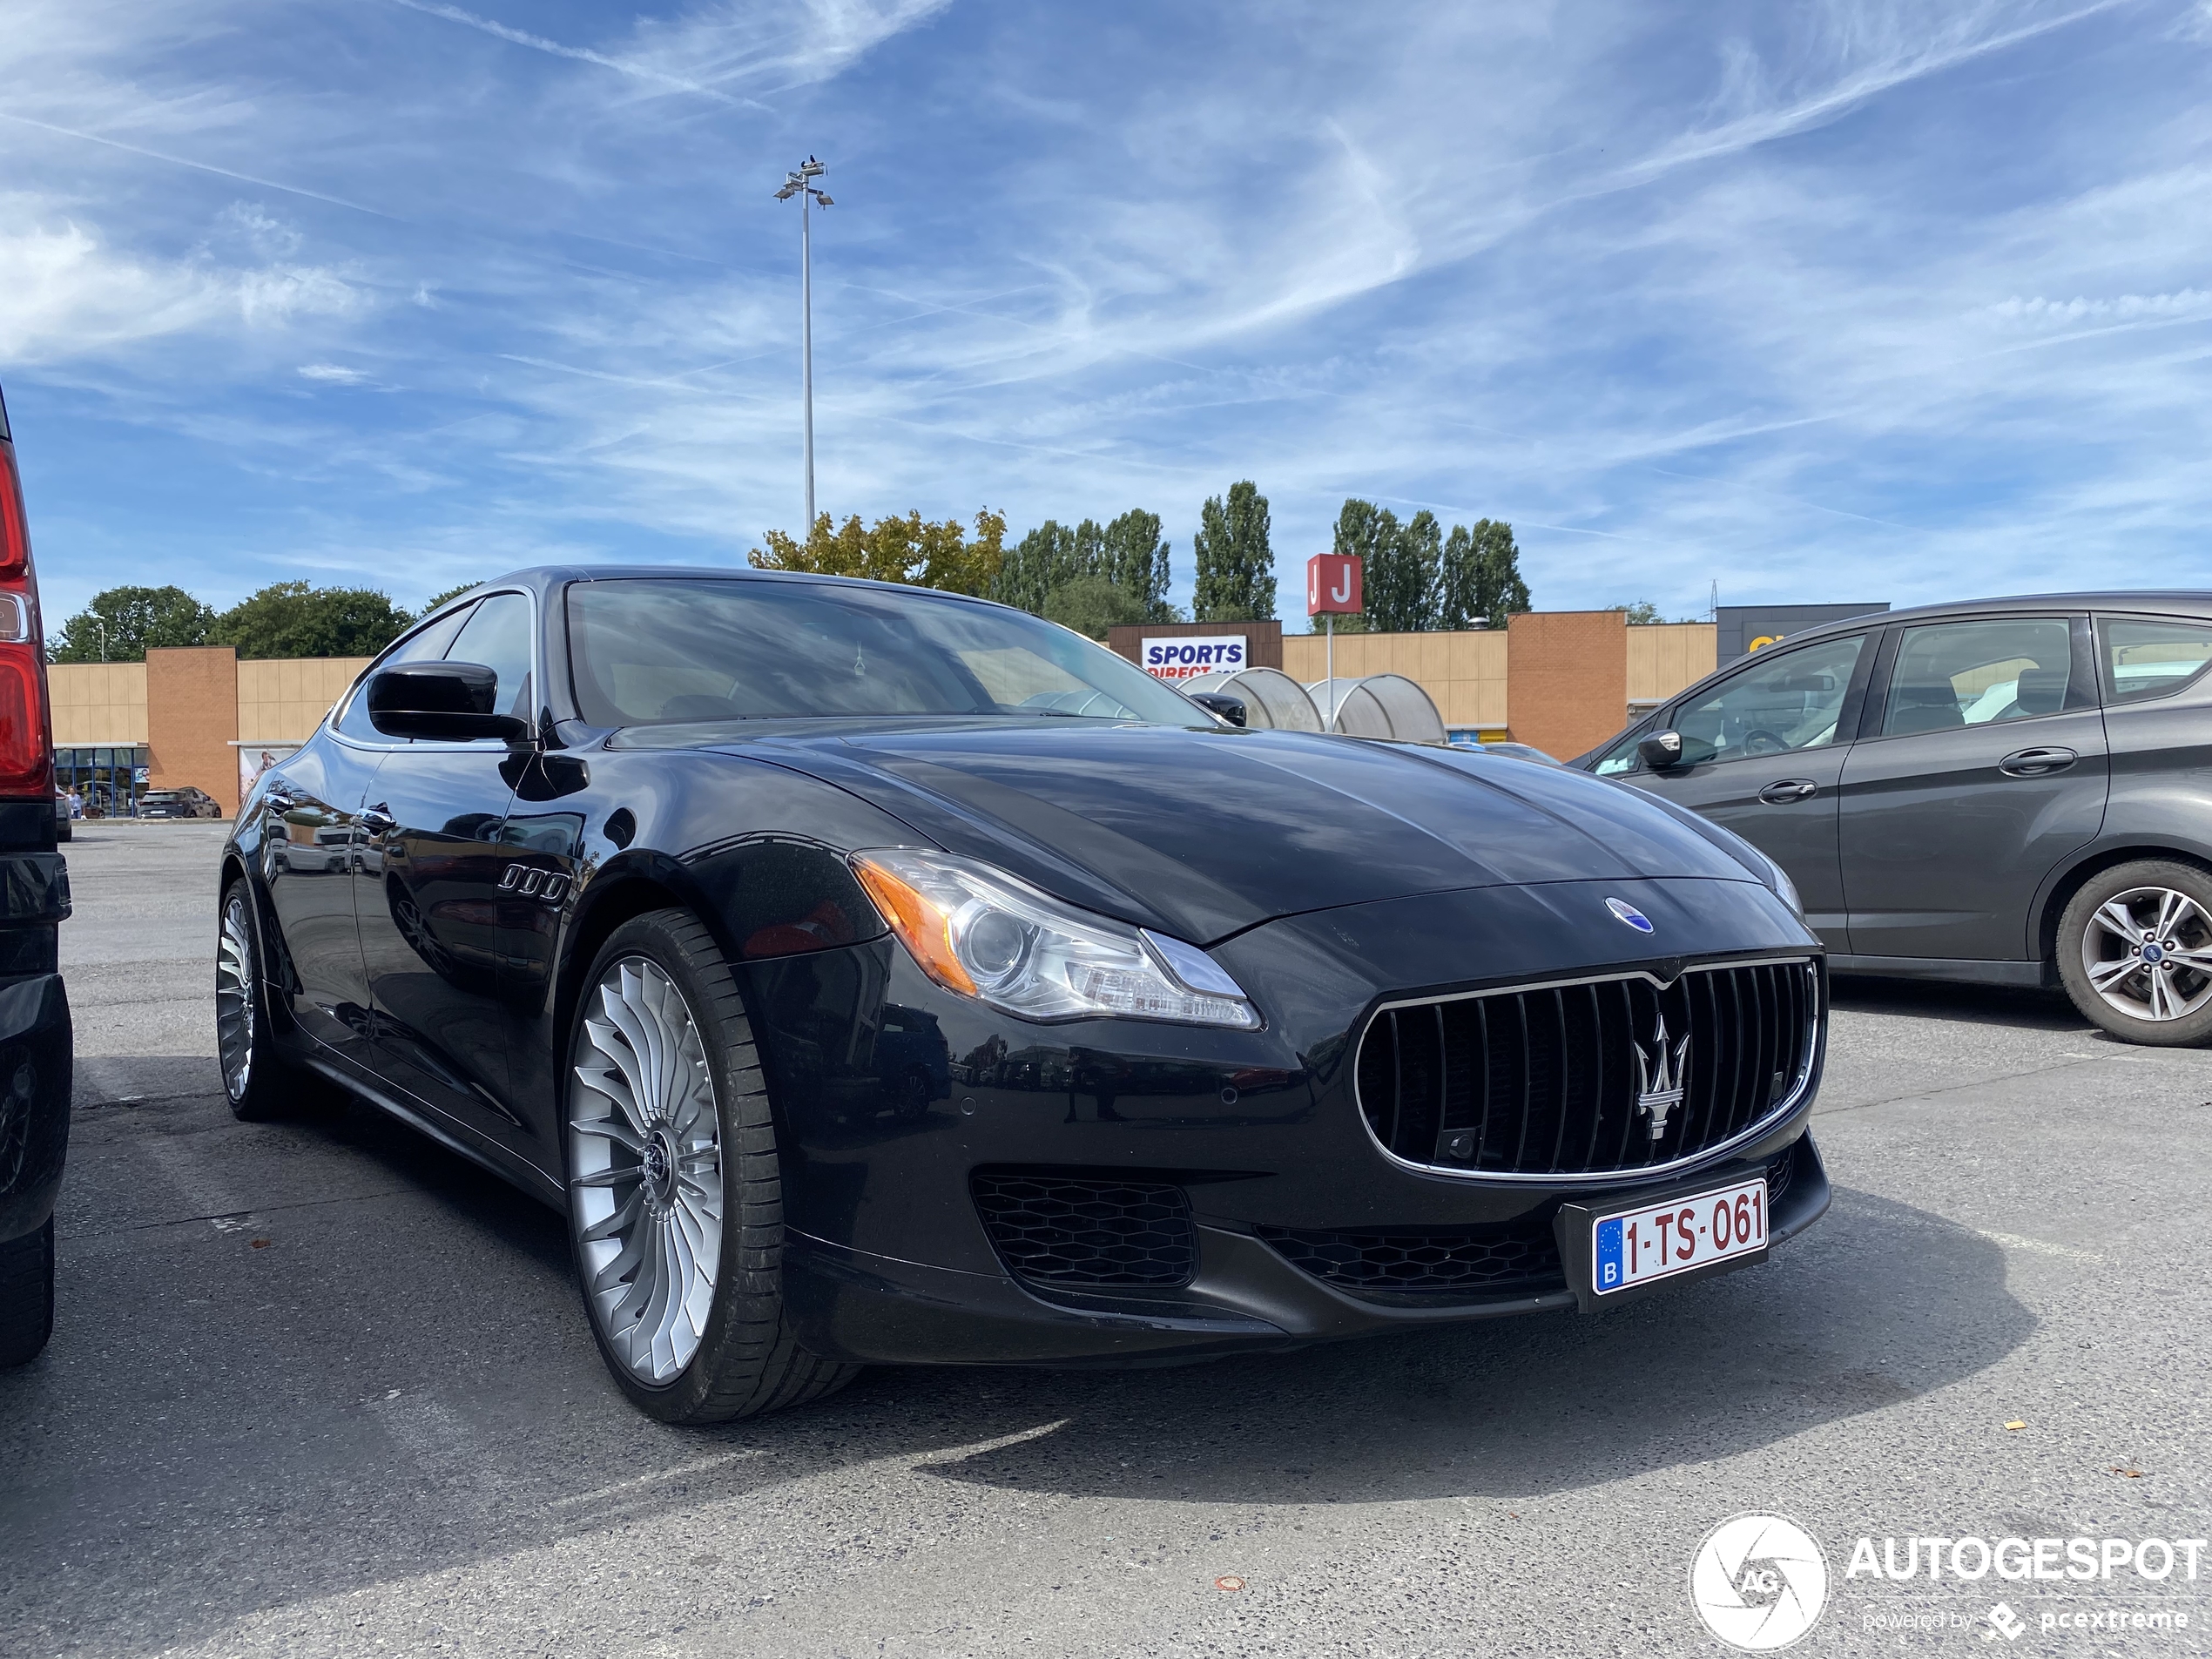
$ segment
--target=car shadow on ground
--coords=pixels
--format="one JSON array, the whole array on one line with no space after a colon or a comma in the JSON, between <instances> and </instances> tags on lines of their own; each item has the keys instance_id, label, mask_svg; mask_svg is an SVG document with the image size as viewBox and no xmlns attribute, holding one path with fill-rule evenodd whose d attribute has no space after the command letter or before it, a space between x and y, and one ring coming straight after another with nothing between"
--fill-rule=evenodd
<instances>
[{"instance_id":1,"label":"car shadow on ground","mask_svg":"<svg viewBox=\"0 0 2212 1659\"><path fill-rule=\"evenodd\" d=\"M2063 991L1960 984L1932 981L1838 974L1831 982L1831 1005L1836 1011L1899 1015L1984 1025L2103 1035L2076 1011Z\"/></svg>"},{"instance_id":2,"label":"car shadow on ground","mask_svg":"<svg viewBox=\"0 0 2212 1659\"><path fill-rule=\"evenodd\" d=\"M0 1379L0 1459L21 1473L0 1495L0 1549L23 1568L0 1608L27 1636L136 1650L212 1635L251 1612L629 1527L659 1514L905 1462L926 1480L1025 1494L1291 1506L1551 1494L1735 1456L1957 1383L2013 1351L2035 1322L2008 1291L2000 1247L1932 1214L1845 1190L1823 1222L1763 1264L1602 1316L1546 1315L1171 1368L1124 1371L875 1368L840 1395L775 1416L705 1429L671 1429L633 1411L605 1376L584 1325L560 1217L370 1109L324 1103L280 1126L235 1124L218 1096L161 1103L161 1133L197 1136L230 1164L352 1196L270 1209L229 1232L205 1219L64 1241L63 1326L47 1357ZM142 1588L118 1609L116 1582ZM973 1504L946 1493L948 1516Z\"/></svg>"}]
</instances>

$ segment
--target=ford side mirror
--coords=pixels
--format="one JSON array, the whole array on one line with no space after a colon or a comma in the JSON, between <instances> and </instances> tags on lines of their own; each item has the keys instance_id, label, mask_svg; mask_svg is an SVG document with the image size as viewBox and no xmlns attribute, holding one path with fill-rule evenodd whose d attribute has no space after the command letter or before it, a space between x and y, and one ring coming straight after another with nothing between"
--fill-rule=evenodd
<instances>
[{"instance_id":1,"label":"ford side mirror","mask_svg":"<svg viewBox=\"0 0 2212 1659\"><path fill-rule=\"evenodd\" d=\"M378 732L391 737L452 741L493 738L512 741L529 735L529 723L518 717L494 712L498 678L491 667L449 661L401 664L379 671L369 681L367 691L369 720Z\"/></svg>"},{"instance_id":2,"label":"ford side mirror","mask_svg":"<svg viewBox=\"0 0 2212 1659\"><path fill-rule=\"evenodd\" d=\"M1209 691L1197 691L1185 694L1193 701L1232 725L1240 728L1246 725L1248 715L1246 705L1241 698L1225 693Z\"/></svg>"},{"instance_id":3,"label":"ford side mirror","mask_svg":"<svg viewBox=\"0 0 2212 1659\"><path fill-rule=\"evenodd\" d=\"M1683 764L1683 739L1678 732L1669 730L1654 733L1642 739L1637 745L1638 755L1645 765L1655 772L1664 772Z\"/></svg>"}]
</instances>

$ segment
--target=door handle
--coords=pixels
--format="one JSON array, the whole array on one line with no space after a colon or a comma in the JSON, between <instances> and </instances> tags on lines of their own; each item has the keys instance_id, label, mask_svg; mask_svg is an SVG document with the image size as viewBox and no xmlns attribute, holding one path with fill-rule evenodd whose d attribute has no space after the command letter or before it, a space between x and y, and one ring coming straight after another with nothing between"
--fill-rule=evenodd
<instances>
[{"instance_id":1,"label":"door handle","mask_svg":"<svg viewBox=\"0 0 2212 1659\"><path fill-rule=\"evenodd\" d=\"M398 827L398 820L390 813L386 803L363 807L357 820L361 828L373 836L381 836Z\"/></svg>"},{"instance_id":2,"label":"door handle","mask_svg":"<svg viewBox=\"0 0 2212 1659\"><path fill-rule=\"evenodd\" d=\"M1817 793L1818 786L1814 781L1804 779L1784 779L1770 783L1760 791L1758 799L1768 804L1786 804L1807 799Z\"/></svg>"},{"instance_id":3,"label":"door handle","mask_svg":"<svg viewBox=\"0 0 2212 1659\"><path fill-rule=\"evenodd\" d=\"M282 779L272 779L263 792L260 802L264 807L281 813L292 810L300 805L300 797L292 792Z\"/></svg>"},{"instance_id":4,"label":"door handle","mask_svg":"<svg viewBox=\"0 0 2212 1659\"><path fill-rule=\"evenodd\" d=\"M2037 777L2060 772L2073 765L2078 758L2076 752L2062 747L2033 747L2013 752L2000 760L1998 769L2002 775L2016 778Z\"/></svg>"}]
</instances>

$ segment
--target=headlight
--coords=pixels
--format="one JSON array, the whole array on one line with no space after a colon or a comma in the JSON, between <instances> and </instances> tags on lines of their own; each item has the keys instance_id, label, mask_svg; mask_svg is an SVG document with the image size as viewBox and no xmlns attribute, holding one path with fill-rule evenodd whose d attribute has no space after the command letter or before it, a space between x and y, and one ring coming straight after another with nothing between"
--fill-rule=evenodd
<instances>
[{"instance_id":1,"label":"headlight","mask_svg":"<svg viewBox=\"0 0 2212 1659\"><path fill-rule=\"evenodd\" d=\"M1114 1016L1251 1029L1261 1022L1249 999L1231 975L1197 947L1066 906L989 866L942 853L909 849L880 849L853 854L856 876L923 971L944 988L1034 1021Z\"/></svg>"}]
</instances>

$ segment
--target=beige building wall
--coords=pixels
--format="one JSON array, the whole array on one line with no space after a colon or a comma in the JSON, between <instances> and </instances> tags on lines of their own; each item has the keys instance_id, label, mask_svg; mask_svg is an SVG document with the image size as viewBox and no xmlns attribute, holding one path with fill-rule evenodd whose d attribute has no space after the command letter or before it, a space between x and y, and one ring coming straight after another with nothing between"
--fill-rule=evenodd
<instances>
[{"instance_id":1,"label":"beige building wall","mask_svg":"<svg viewBox=\"0 0 2212 1659\"><path fill-rule=\"evenodd\" d=\"M1503 630L1400 634L1339 634L1334 641L1335 673L1340 680L1387 672L1401 675L1420 684L1435 703L1447 727L1504 729L1507 725L1507 635ZM1327 678L1327 640L1317 634L1283 638L1284 670L1294 678L1309 685Z\"/></svg>"},{"instance_id":2,"label":"beige building wall","mask_svg":"<svg viewBox=\"0 0 2212 1659\"><path fill-rule=\"evenodd\" d=\"M310 736L333 705L372 659L368 658L241 661L237 665L239 737L245 742L300 742Z\"/></svg>"},{"instance_id":3,"label":"beige building wall","mask_svg":"<svg viewBox=\"0 0 2212 1659\"><path fill-rule=\"evenodd\" d=\"M1627 628L1627 696L1630 705L1662 702L1716 670L1716 629L1714 624L1685 623L1636 625Z\"/></svg>"},{"instance_id":4,"label":"beige building wall","mask_svg":"<svg viewBox=\"0 0 2212 1659\"><path fill-rule=\"evenodd\" d=\"M52 664L48 671L54 741L57 746L84 746L145 743L147 739L147 671L144 663Z\"/></svg>"}]
</instances>

